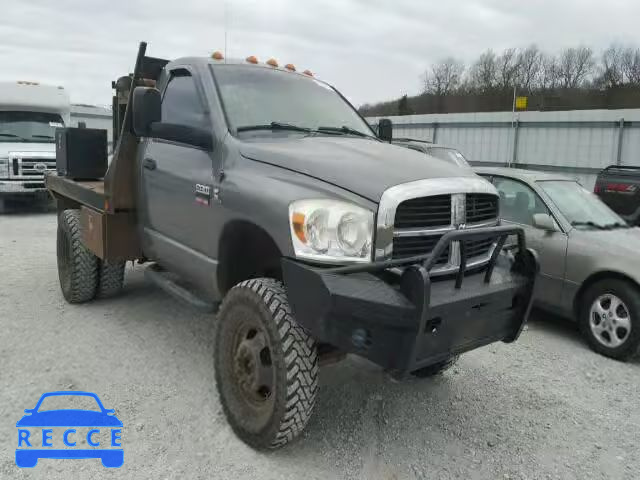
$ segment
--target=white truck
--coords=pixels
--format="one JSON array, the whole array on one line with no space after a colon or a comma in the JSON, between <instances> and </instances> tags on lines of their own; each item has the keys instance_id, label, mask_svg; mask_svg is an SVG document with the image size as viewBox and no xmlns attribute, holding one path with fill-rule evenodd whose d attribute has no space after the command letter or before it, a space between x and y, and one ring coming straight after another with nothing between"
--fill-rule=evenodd
<instances>
[{"instance_id":1,"label":"white truck","mask_svg":"<svg viewBox=\"0 0 640 480\"><path fill-rule=\"evenodd\" d=\"M70 126L70 98L63 87L44 85L33 82L18 81L16 82L0 82L0 212L6 201L23 198L32 201L46 198L48 194L44 184L44 173L56 169L55 150L55 130L59 127Z\"/></svg>"}]
</instances>

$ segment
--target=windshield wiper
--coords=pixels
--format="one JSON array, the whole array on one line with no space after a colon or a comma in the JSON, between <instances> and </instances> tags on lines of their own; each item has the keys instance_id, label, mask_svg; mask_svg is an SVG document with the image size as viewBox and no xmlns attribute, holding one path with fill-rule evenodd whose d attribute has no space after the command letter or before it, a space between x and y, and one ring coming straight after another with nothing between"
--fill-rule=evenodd
<instances>
[{"instance_id":1,"label":"windshield wiper","mask_svg":"<svg viewBox=\"0 0 640 480\"><path fill-rule=\"evenodd\" d=\"M313 130L309 128L281 122L272 122L269 124L251 125L241 126L236 129L238 132L254 130L288 130L304 132L308 133Z\"/></svg>"},{"instance_id":2,"label":"windshield wiper","mask_svg":"<svg viewBox=\"0 0 640 480\"><path fill-rule=\"evenodd\" d=\"M624 229L631 228L627 223L619 222L615 222L603 225L603 228L608 229L615 229L620 228Z\"/></svg>"},{"instance_id":3,"label":"windshield wiper","mask_svg":"<svg viewBox=\"0 0 640 480\"><path fill-rule=\"evenodd\" d=\"M14 134L8 133L0 133L0 137L18 138L19 139L26 142L27 140L27 139Z\"/></svg>"},{"instance_id":4,"label":"windshield wiper","mask_svg":"<svg viewBox=\"0 0 640 480\"><path fill-rule=\"evenodd\" d=\"M33 135L30 137L34 138L38 138L53 139L54 137L50 135Z\"/></svg>"},{"instance_id":5,"label":"windshield wiper","mask_svg":"<svg viewBox=\"0 0 640 480\"><path fill-rule=\"evenodd\" d=\"M336 127L320 126L317 130L322 132L326 132L342 134L350 134L370 138L376 138L372 136L352 128L344 125L340 127Z\"/></svg>"},{"instance_id":6,"label":"windshield wiper","mask_svg":"<svg viewBox=\"0 0 640 480\"><path fill-rule=\"evenodd\" d=\"M596 223L592 221L575 221L570 223L573 226L585 226L594 228L600 230L606 230L607 228L606 226L599 224Z\"/></svg>"}]
</instances>

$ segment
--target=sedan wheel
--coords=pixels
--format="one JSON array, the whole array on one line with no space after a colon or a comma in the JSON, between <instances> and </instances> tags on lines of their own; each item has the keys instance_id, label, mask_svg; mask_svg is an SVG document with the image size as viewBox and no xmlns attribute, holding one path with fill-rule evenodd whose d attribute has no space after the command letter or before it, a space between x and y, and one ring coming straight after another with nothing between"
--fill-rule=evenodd
<instances>
[{"instance_id":1,"label":"sedan wheel","mask_svg":"<svg viewBox=\"0 0 640 480\"><path fill-rule=\"evenodd\" d=\"M631 330L631 322L629 309L621 299L612 294L605 294L597 298L591 307L590 316L590 328L595 338L606 347L615 348L623 344L629 337Z\"/></svg>"},{"instance_id":2,"label":"sedan wheel","mask_svg":"<svg viewBox=\"0 0 640 480\"><path fill-rule=\"evenodd\" d=\"M640 353L640 289L630 282L612 278L598 281L589 287L581 298L581 308L579 314L579 323L581 331L588 341L592 349L602 354L616 359L625 360Z\"/></svg>"}]
</instances>

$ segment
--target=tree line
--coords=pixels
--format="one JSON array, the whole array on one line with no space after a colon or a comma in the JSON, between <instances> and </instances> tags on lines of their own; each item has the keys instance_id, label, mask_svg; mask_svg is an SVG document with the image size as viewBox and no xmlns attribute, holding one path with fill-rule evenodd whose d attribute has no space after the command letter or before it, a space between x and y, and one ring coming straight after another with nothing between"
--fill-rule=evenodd
<instances>
[{"instance_id":1,"label":"tree line","mask_svg":"<svg viewBox=\"0 0 640 480\"><path fill-rule=\"evenodd\" d=\"M420 77L421 93L415 97L404 96L397 100L371 105L365 104L359 110L368 115L389 114L389 108L395 106L397 114L420 113L433 113L429 111L414 111L446 106L455 102L443 100L442 97L477 97L487 96L496 98L500 107L504 107L505 99L515 86L520 95L586 97L590 98L611 90L630 89L640 92L640 47L613 44L597 55L587 46L568 47L557 54L546 53L534 45L521 49L508 48L499 53L490 49L484 52L469 65L454 57L443 58L428 67ZM487 104L488 110L493 109Z\"/></svg>"}]
</instances>

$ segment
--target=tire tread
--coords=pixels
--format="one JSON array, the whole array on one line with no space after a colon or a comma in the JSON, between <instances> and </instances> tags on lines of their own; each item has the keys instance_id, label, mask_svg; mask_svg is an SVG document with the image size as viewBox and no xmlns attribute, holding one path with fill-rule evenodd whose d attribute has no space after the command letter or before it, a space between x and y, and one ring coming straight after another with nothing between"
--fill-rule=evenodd
<instances>
[{"instance_id":1,"label":"tire tread","mask_svg":"<svg viewBox=\"0 0 640 480\"><path fill-rule=\"evenodd\" d=\"M254 447L275 449L283 446L298 437L307 424L314 407L318 385L318 357L315 342L303 328L296 323L287 299L283 284L277 280L268 278L257 278L243 281L232 288L221 305L219 316L223 319L227 304L231 302L238 291L249 290L256 294L269 312L278 337L272 346L272 350L279 351L284 362L285 377L285 385L278 385L285 393L284 409L275 432L270 438L265 438L263 443L259 444L243 435L230 417L225 398L221 394L221 402L231 426L241 438Z\"/></svg>"},{"instance_id":2,"label":"tire tread","mask_svg":"<svg viewBox=\"0 0 640 480\"><path fill-rule=\"evenodd\" d=\"M87 302L95 298L97 290L98 274L98 258L90 251L85 246L82 241L82 235L80 219L80 210L64 210L61 214L59 220L59 226L63 231L70 246L71 261L70 264L70 291L64 293L66 300L70 303L82 303ZM58 261L62 261L59 256Z\"/></svg>"}]
</instances>

